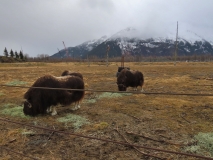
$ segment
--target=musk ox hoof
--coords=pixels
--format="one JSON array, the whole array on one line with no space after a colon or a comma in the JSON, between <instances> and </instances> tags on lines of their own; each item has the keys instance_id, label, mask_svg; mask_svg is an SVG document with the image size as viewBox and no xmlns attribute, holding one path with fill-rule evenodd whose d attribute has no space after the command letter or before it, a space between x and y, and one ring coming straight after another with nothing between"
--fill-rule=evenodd
<instances>
[{"instance_id":1,"label":"musk ox hoof","mask_svg":"<svg viewBox=\"0 0 213 160\"><path fill-rule=\"evenodd\" d=\"M49 113L53 112L52 111L51 109L52 109L50 106L49 108L47 108L46 112Z\"/></svg>"},{"instance_id":2,"label":"musk ox hoof","mask_svg":"<svg viewBox=\"0 0 213 160\"><path fill-rule=\"evenodd\" d=\"M50 114L53 116L57 115L57 113L58 112L54 111Z\"/></svg>"},{"instance_id":3,"label":"musk ox hoof","mask_svg":"<svg viewBox=\"0 0 213 160\"><path fill-rule=\"evenodd\" d=\"M143 89L141 89L141 92L145 92L145 90Z\"/></svg>"},{"instance_id":4,"label":"musk ox hoof","mask_svg":"<svg viewBox=\"0 0 213 160\"><path fill-rule=\"evenodd\" d=\"M51 113L52 117L53 116L57 115L56 106L52 106L50 107Z\"/></svg>"},{"instance_id":5,"label":"musk ox hoof","mask_svg":"<svg viewBox=\"0 0 213 160\"><path fill-rule=\"evenodd\" d=\"M73 109L72 107L73 112L75 110L78 110L80 107L80 105L75 105Z\"/></svg>"}]
</instances>

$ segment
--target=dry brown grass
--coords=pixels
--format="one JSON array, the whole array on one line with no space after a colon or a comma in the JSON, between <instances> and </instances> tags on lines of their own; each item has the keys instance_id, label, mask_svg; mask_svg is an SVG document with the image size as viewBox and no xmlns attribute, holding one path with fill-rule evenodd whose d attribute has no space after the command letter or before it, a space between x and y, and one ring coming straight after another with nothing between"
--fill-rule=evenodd
<instances>
[{"instance_id":1,"label":"dry brown grass","mask_svg":"<svg viewBox=\"0 0 213 160\"><path fill-rule=\"evenodd\" d=\"M23 118L12 114L4 114L2 111L6 109L14 109L14 106L20 106L23 102L23 95L27 89L25 88L1 87L0 94L0 114L1 118L8 118L11 120L58 130L63 130L101 138L119 141L124 141L113 129L118 127L120 132L132 143L170 150L185 152L184 148L193 144L189 144L198 133L211 133L213 129L212 127L213 117L213 97L191 96L157 95L134 94L126 95L106 94L99 92L87 92L79 110L73 111L68 107L58 108L58 115L54 117L49 115L43 116ZM66 159L154 159L151 157L145 157L134 149L127 147L99 141L80 138L56 133L52 134L49 132L25 127L0 121L0 144L21 153L41 159L55 159L59 160ZM173 63L126 63L124 64L134 70L139 70L143 72L145 79L144 90L148 92L194 93L212 93L213 81L213 63L178 63L175 67ZM108 67L94 63L88 67L86 63L22 63L18 64L0 64L0 84L11 84L31 86L37 78L46 74L51 74L59 77L64 70L77 71L83 74L85 83L86 89L103 90L110 90L117 91L116 80L115 74L120 63L111 63ZM58 118L66 117L67 114L73 114L88 120L90 122L79 127L77 131L71 122L63 123L57 121ZM170 159L193 159L195 158L162 153L155 154L155 152L140 149L145 152ZM3 159L28 159L10 153L6 151L0 151L0 156ZM154 139L169 141L170 143L157 142L144 138L127 134L126 132L132 132L138 134L144 134ZM210 153L206 151L198 154L208 156ZM22 134L28 131L33 132L33 134ZM170 144L176 142L176 145Z\"/></svg>"}]
</instances>

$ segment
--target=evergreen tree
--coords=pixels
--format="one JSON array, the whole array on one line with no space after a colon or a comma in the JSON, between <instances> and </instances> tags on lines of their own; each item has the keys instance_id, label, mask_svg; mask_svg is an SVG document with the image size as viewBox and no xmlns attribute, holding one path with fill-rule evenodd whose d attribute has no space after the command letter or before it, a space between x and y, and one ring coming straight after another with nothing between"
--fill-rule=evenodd
<instances>
[{"instance_id":1,"label":"evergreen tree","mask_svg":"<svg viewBox=\"0 0 213 160\"><path fill-rule=\"evenodd\" d=\"M22 51L20 51L19 56L19 58L23 60L24 57Z\"/></svg>"},{"instance_id":2,"label":"evergreen tree","mask_svg":"<svg viewBox=\"0 0 213 160\"><path fill-rule=\"evenodd\" d=\"M10 55L12 58L14 55L14 53L12 49L11 48Z\"/></svg>"},{"instance_id":3,"label":"evergreen tree","mask_svg":"<svg viewBox=\"0 0 213 160\"><path fill-rule=\"evenodd\" d=\"M15 54L15 58L17 58L18 60L19 56L17 52L16 50Z\"/></svg>"},{"instance_id":4,"label":"evergreen tree","mask_svg":"<svg viewBox=\"0 0 213 160\"><path fill-rule=\"evenodd\" d=\"M8 57L8 52L5 46L4 53L5 57Z\"/></svg>"}]
</instances>

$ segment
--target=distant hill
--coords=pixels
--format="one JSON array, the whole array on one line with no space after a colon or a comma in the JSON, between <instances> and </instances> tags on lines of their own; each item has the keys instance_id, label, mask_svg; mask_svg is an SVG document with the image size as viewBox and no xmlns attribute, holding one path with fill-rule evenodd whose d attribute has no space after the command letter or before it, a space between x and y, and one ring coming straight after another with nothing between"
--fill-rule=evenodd
<instances>
[{"instance_id":1,"label":"distant hill","mask_svg":"<svg viewBox=\"0 0 213 160\"><path fill-rule=\"evenodd\" d=\"M104 36L100 38L100 39L88 41L74 47L70 47L66 48L68 49L68 57L73 58L73 57L76 58L86 57L89 52L93 49L95 48L107 39L107 36ZM49 57L52 58L63 58L67 57L65 49L61 50L57 53L53 54L53 55Z\"/></svg>"},{"instance_id":2,"label":"distant hill","mask_svg":"<svg viewBox=\"0 0 213 160\"><path fill-rule=\"evenodd\" d=\"M132 28L128 28L120 31L108 38L104 36L99 39L85 42L80 45L73 47L68 48L69 57L80 58L86 58L88 54L88 56L95 56L101 58L106 57L106 50L108 45L111 47L108 53L109 57L117 57L121 56L124 52L131 55L146 56L173 56L175 48L175 35L173 35L162 37L158 37L152 38L154 37L144 39L140 37L140 33L136 29ZM178 37L178 55L181 56L201 55L204 54L213 55L213 43L210 41L208 41L203 38L195 33L188 31L187 30L185 34ZM62 58L66 57L66 50L62 50L59 52L54 54L49 58Z\"/></svg>"}]
</instances>

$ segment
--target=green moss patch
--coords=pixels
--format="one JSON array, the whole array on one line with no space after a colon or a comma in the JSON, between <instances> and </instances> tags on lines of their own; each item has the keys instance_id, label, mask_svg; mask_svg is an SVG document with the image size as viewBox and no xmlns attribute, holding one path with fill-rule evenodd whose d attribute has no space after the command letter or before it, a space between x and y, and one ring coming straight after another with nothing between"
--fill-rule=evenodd
<instances>
[{"instance_id":1,"label":"green moss patch","mask_svg":"<svg viewBox=\"0 0 213 160\"><path fill-rule=\"evenodd\" d=\"M213 157L213 133L199 133L198 135L194 136L194 140L197 141L196 145L186 147L185 150L190 152L199 154L201 155Z\"/></svg>"},{"instance_id":2,"label":"green moss patch","mask_svg":"<svg viewBox=\"0 0 213 160\"><path fill-rule=\"evenodd\" d=\"M30 118L29 117L24 115L23 111L23 107L22 106L18 106L14 104L5 104L2 106L0 107L4 109L0 111L1 114L8 115L16 117L26 118Z\"/></svg>"},{"instance_id":3,"label":"green moss patch","mask_svg":"<svg viewBox=\"0 0 213 160\"><path fill-rule=\"evenodd\" d=\"M133 95L130 93L115 93L106 92L102 93L99 97L100 98L114 98L119 97Z\"/></svg>"},{"instance_id":4,"label":"green moss patch","mask_svg":"<svg viewBox=\"0 0 213 160\"><path fill-rule=\"evenodd\" d=\"M64 125L68 126L69 123L72 123L72 127L73 126L75 130L79 129L80 127L86 124L89 124L90 123L89 120L86 119L86 118L76 115L72 114L68 114L64 117L58 118L57 121L64 123L66 124Z\"/></svg>"},{"instance_id":5,"label":"green moss patch","mask_svg":"<svg viewBox=\"0 0 213 160\"><path fill-rule=\"evenodd\" d=\"M119 97L128 96L132 95L132 93L115 93L105 92L99 95L94 99L90 99L85 102L88 103L97 103L95 102L99 99L106 98L115 98Z\"/></svg>"},{"instance_id":6,"label":"green moss patch","mask_svg":"<svg viewBox=\"0 0 213 160\"><path fill-rule=\"evenodd\" d=\"M17 86L15 85L22 85L27 84L27 82L16 80L13 81L9 82L5 85Z\"/></svg>"}]
</instances>

